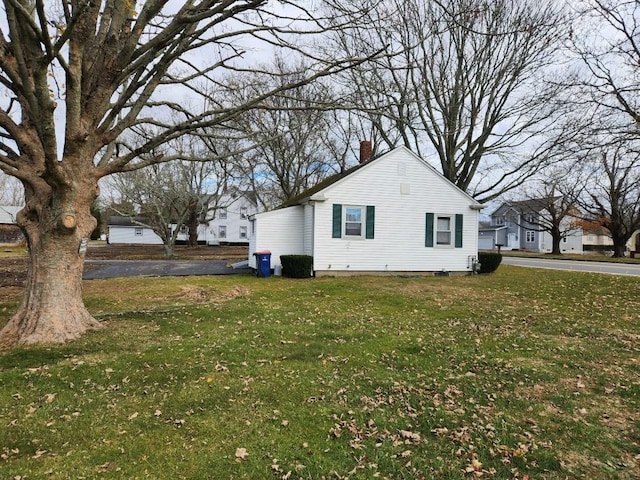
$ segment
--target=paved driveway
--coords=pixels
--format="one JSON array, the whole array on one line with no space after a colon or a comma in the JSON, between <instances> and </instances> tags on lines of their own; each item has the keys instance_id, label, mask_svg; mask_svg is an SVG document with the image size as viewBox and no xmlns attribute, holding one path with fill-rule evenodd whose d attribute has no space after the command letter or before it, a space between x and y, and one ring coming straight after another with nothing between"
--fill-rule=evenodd
<instances>
[{"instance_id":1,"label":"paved driveway","mask_svg":"<svg viewBox=\"0 0 640 480\"><path fill-rule=\"evenodd\" d=\"M85 266L84 279L100 279L120 277L153 276L180 276L203 275L225 275L245 273L251 273L251 268L232 268L229 262L222 260L105 260L85 260Z\"/></svg>"}]
</instances>

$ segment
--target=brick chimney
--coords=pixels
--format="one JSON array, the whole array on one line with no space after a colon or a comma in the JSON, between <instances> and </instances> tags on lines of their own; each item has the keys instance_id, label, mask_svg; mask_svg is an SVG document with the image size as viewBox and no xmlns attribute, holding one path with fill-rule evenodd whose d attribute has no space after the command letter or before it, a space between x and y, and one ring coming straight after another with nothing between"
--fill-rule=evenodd
<instances>
[{"instance_id":1,"label":"brick chimney","mask_svg":"<svg viewBox=\"0 0 640 480\"><path fill-rule=\"evenodd\" d=\"M360 159L359 157L360 164L362 164L370 160L372 153L372 145L371 141L364 140L366 141L360 141Z\"/></svg>"}]
</instances>

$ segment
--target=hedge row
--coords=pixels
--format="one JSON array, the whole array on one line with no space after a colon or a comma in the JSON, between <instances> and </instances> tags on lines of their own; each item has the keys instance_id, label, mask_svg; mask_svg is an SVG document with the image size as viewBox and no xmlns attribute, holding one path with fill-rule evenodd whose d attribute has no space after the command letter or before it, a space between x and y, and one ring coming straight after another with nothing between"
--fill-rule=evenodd
<instances>
[{"instance_id":1,"label":"hedge row","mask_svg":"<svg viewBox=\"0 0 640 480\"><path fill-rule=\"evenodd\" d=\"M284 277L295 278L308 278L312 276L313 257L308 255L281 255L280 259L282 267L282 274Z\"/></svg>"},{"instance_id":2,"label":"hedge row","mask_svg":"<svg viewBox=\"0 0 640 480\"><path fill-rule=\"evenodd\" d=\"M480 268L479 273L483 274L486 273L491 273L495 271L501 263L502 259L502 254L494 252L478 252L478 260L480 263Z\"/></svg>"}]
</instances>

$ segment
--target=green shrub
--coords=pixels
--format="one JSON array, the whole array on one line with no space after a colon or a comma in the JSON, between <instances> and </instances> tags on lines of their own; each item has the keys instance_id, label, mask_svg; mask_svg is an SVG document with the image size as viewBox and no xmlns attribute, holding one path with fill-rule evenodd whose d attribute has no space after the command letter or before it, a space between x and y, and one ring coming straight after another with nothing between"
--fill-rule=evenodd
<instances>
[{"instance_id":1,"label":"green shrub","mask_svg":"<svg viewBox=\"0 0 640 480\"><path fill-rule=\"evenodd\" d=\"M312 274L313 257L308 255L281 255L280 259L282 267L282 275L286 277L295 278L309 278Z\"/></svg>"},{"instance_id":2,"label":"green shrub","mask_svg":"<svg viewBox=\"0 0 640 480\"><path fill-rule=\"evenodd\" d=\"M478 256L478 260L480 263L480 268L479 273L483 274L486 273L492 273L497 269L501 262L502 258L502 254L494 252L479 252Z\"/></svg>"}]
</instances>

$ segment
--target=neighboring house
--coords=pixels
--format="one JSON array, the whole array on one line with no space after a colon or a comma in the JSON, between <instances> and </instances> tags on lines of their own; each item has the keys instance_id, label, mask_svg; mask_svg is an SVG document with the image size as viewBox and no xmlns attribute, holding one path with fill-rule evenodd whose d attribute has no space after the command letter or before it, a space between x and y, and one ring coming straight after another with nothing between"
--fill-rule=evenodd
<instances>
[{"instance_id":1,"label":"neighboring house","mask_svg":"<svg viewBox=\"0 0 640 480\"><path fill-rule=\"evenodd\" d=\"M498 225L494 226L489 222L480 222L479 227L478 246L479 250L492 250L507 245L508 231L508 227L505 225Z\"/></svg>"},{"instance_id":2,"label":"neighboring house","mask_svg":"<svg viewBox=\"0 0 640 480\"><path fill-rule=\"evenodd\" d=\"M211 205L215 205L205 217L214 219L199 225L198 232L198 242L209 245L230 244L249 244L249 216L255 214L257 210L256 204L249 195L234 193L222 193L218 202L212 201ZM162 245L163 243L160 237L154 233L152 229L142 226L148 223L144 217L128 217L112 216L109 221L108 226L109 233L108 238L109 243L146 244ZM188 238L188 230L185 225L177 237L177 242L186 242ZM173 223L169 228L176 228Z\"/></svg>"},{"instance_id":3,"label":"neighboring house","mask_svg":"<svg viewBox=\"0 0 640 480\"><path fill-rule=\"evenodd\" d=\"M583 240L584 250L589 252L611 254L613 251L613 241L608 230L594 222L583 222ZM627 248L631 257L638 257L640 253L640 231L635 231L627 242Z\"/></svg>"},{"instance_id":4,"label":"neighboring house","mask_svg":"<svg viewBox=\"0 0 640 480\"><path fill-rule=\"evenodd\" d=\"M16 214L24 207L20 206L0 206L0 243L7 244L14 244L24 241L24 236L20 228L16 223Z\"/></svg>"},{"instance_id":5,"label":"neighboring house","mask_svg":"<svg viewBox=\"0 0 640 480\"><path fill-rule=\"evenodd\" d=\"M255 197L249 192L241 192L231 188L229 191L222 194L215 210L210 216L214 218L203 228L204 232L199 232L199 239L203 234L206 239L207 244L223 244L227 243L238 244L248 244L249 240L250 216L256 214L257 208Z\"/></svg>"},{"instance_id":6,"label":"neighboring house","mask_svg":"<svg viewBox=\"0 0 640 480\"><path fill-rule=\"evenodd\" d=\"M322 182L275 210L258 214L253 217L249 251L249 266L256 268L255 252L270 250L272 270L280 264L280 254L304 254L313 256L313 269L316 275L437 272L471 273L477 257L478 216L482 206L471 197L447 180L425 161L403 146L369 161L365 152L370 151L370 142L363 142L361 146L361 164Z\"/></svg>"},{"instance_id":7,"label":"neighboring house","mask_svg":"<svg viewBox=\"0 0 640 480\"><path fill-rule=\"evenodd\" d=\"M583 248L585 252L591 251L596 252L605 252L613 250L613 241L607 229L601 226L594 224L583 224Z\"/></svg>"},{"instance_id":8,"label":"neighboring house","mask_svg":"<svg viewBox=\"0 0 640 480\"><path fill-rule=\"evenodd\" d=\"M108 222L108 232L107 239L109 244L138 244L163 245L162 239L154 233L152 229L144 226L148 221L145 217L141 217L111 216Z\"/></svg>"},{"instance_id":9,"label":"neighboring house","mask_svg":"<svg viewBox=\"0 0 640 480\"><path fill-rule=\"evenodd\" d=\"M535 199L522 201L504 202L491 214L491 220L489 224L481 225L478 233L480 250L500 249L505 250L522 250L538 252L551 252L553 247L552 235L540 226L545 215L545 202ZM578 219L572 217L566 217L562 223L568 233L561 242L561 251L568 253L582 253L582 228L574 225Z\"/></svg>"}]
</instances>

